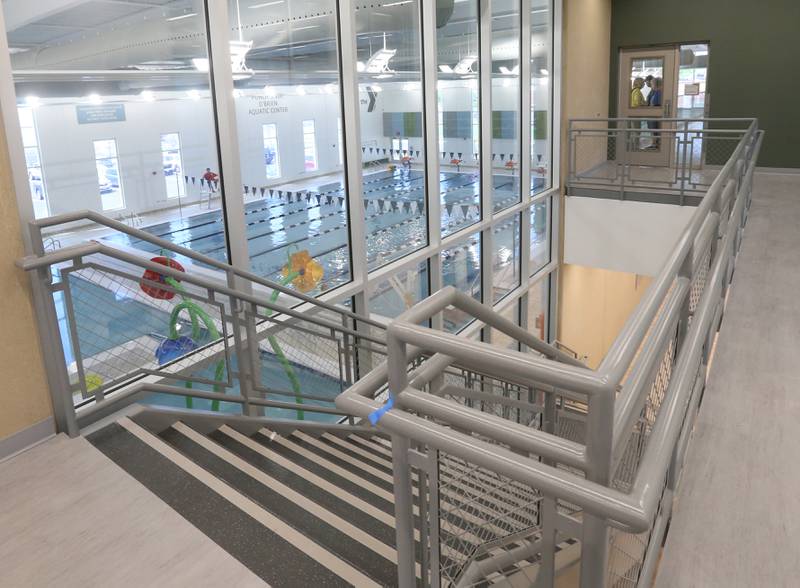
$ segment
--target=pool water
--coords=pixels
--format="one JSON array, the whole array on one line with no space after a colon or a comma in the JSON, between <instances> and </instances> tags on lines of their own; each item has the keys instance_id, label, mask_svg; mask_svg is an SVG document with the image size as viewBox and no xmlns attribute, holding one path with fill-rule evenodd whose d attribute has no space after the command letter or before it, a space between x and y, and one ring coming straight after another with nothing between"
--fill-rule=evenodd
<instances>
[{"instance_id":1,"label":"pool water","mask_svg":"<svg viewBox=\"0 0 800 588\"><path fill-rule=\"evenodd\" d=\"M279 196L279 189L266 190L263 198L245 203L245 218L252 272L269 279L279 281L281 270L287 261L287 250L305 249L324 267L324 277L319 289L329 289L350 280L347 221L348 212L344 188L340 181L317 186L312 198ZM426 245L427 237L424 198L424 174L416 170L397 170L372 173L364 177L364 194L368 265L371 270ZM145 227L147 232L222 262L228 262L222 210L216 210ZM474 173L440 173L443 234L450 234L479 220L480 180ZM519 201L519 181L516 176L494 176L493 202L496 210ZM155 245L117 233L105 239L155 254L160 253Z\"/></svg>"}]
</instances>

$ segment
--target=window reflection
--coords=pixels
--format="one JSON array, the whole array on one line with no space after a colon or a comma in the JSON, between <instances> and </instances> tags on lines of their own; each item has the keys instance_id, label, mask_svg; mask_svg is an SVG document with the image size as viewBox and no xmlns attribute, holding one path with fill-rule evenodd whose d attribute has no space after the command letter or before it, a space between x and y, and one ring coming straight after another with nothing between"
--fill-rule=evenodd
<instances>
[{"instance_id":1,"label":"window reflection","mask_svg":"<svg viewBox=\"0 0 800 588\"><path fill-rule=\"evenodd\" d=\"M337 41L336 0L309 2L262 2L246 4L240 0L229 0L229 17L232 23L231 51L242 58L234 64L235 99L248 246L252 270L263 277L278 281L289 254L304 250L323 267L324 275L311 294L322 292L350 281L347 196L343 179L340 126L341 103Z\"/></svg>"},{"instance_id":2,"label":"window reflection","mask_svg":"<svg viewBox=\"0 0 800 588\"><path fill-rule=\"evenodd\" d=\"M475 233L459 244L441 252L442 270L442 279L444 286L452 286L478 300L482 300L481 279L481 248L480 233ZM444 329L451 332L459 331L469 324L472 320L470 316L457 309L449 308L444 311Z\"/></svg>"},{"instance_id":3,"label":"window reflection","mask_svg":"<svg viewBox=\"0 0 800 588\"><path fill-rule=\"evenodd\" d=\"M425 198L425 161L422 94L420 5L418 0L356 6L357 48L357 68L359 85L361 142L364 158L363 180L364 192L363 196L367 259L368 269L375 269L428 244Z\"/></svg>"},{"instance_id":4,"label":"window reflection","mask_svg":"<svg viewBox=\"0 0 800 588\"><path fill-rule=\"evenodd\" d=\"M499 224L493 231L493 287L493 301L498 302L512 290L520 285L520 215L515 215Z\"/></svg>"},{"instance_id":5,"label":"window reflection","mask_svg":"<svg viewBox=\"0 0 800 588\"><path fill-rule=\"evenodd\" d=\"M479 79L478 0L466 0L453 5L452 1L438 0L437 6L442 14L450 6L452 14L437 30L437 93L439 127L441 222L442 235L447 236L481 220L480 189L480 102Z\"/></svg>"}]
</instances>

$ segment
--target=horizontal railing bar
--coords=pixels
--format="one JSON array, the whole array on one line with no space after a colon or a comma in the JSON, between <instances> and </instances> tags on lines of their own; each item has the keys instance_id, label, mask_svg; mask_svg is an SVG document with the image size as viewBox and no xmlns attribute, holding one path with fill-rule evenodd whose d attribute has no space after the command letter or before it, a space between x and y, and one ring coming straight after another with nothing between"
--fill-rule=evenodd
<instances>
[{"instance_id":1,"label":"horizontal railing bar","mask_svg":"<svg viewBox=\"0 0 800 588\"><path fill-rule=\"evenodd\" d=\"M688 254L692 251L695 239L706 217L714 207L717 199L721 197L721 192L746 143L743 139L709 189L707 194L700 203L653 283L624 326L620 334L615 340L598 368L598 372L605 375L610 382L619 383L624 375L643 338L675 277Z\"/></svg>"},{"instance_id":2,"label":"horizontal railing bar","mask_svg":"<svg viewBox=\"0 0 800 588\"><path fill-rule=\"evenodd\" d=\"M163 384L140 382L117 392L103 400L87 406L79 412L78 417L85 418L99 411L107 409L110 404L115 404L126 398L142 393L160 393L179 396L187 396L200 399L225 401L242 405L248 403L252 405L270 408L284 408L292 410L301 410L305 412L313 412L338 415L347 415L340 410L314 405L273 401L257 398L248 399L240 395L231 395Z\"/></svg>"},{"instance_id":3,"label":"horizontal railing bar","mask_svg":"<svg viewBox=\"0 0 800 588\"><path fill-rule=\"evenodd\" d=\"M237 276L311 304L358 320L382 329L383 325L379 322L297 291L278 283L273 282L248 271L226 264L182 246L176 244L171 241L157 237L140 229L130 227L124 223L109 218L97 212L89 210L82 210L48 217L31 221L31 225L44 228L85 220L107 227L192 259L225 272L232 272Z\"/></svg>"},{"instance_id":4,"label":"horizontal railing bar","mask_svg":"<svg viewBox=\"0 0 800 588\"><path fill-rule=\"evenodd\" d=\"M609 388L606 381L590 369L570 365L516 351L504 349L479 342L466 340L451 334L401 322L394 322L389 327L389 334L397 337L402 341L429 351L435 351L455 358L457 362L468 365L473 364L479 369L497 378L514 377L567 389L589 395L607 392Z\"/></svg>"},{"instance_id":5,"label":"horizontal railing bar","mask_svg":"<svg viewBox=\"0 0 800 588\"><path fill-rule=\"evenodd\" d=\"M210 423L217 427L226 424L232 427L239 426L251 427L260 425L272 431L279 430L321 430L327 432L367 433L371 435L381 435L371 427L314 421L300 421L292 419L280 419L268 417L257 417L190 409L171 408L154 405L141 405L132 417L144 416L171 417L190 425L194 423Z\"/></svg>"},{"instance_id":6,"label":"horizontal railing bar","mask_svg":"<svg viewBox=\"0 0 800 588\"><path fill-rule=\"evenodd\" d=\"M409 388L397 396L397 403L402 407L408 407L419 413L439 419L449 423L457 423L458 428L489 437L518 450L542 456L581 469L585 468L586 451L584 446L488 413L478 411L453 401Z\"/></svg>"},{"instance_id":7,"label":"horizontal railing bar","mask_svg":"<svg viewBox=\"0 0 800 588\"><path fill-rule=\"evenodd\" d=\"M659 501L662 485L656 483L665 476L683 427L686 410L694 389L696 372L702 361L702 349L706 342L709 330L713 325L717 305L723 303L721 296L723 281L727 281L727 272L734 236L740 229L739 223L730 223L719 248L716 261L687 334L670 380L669 386L652 431L635 479L632 492L640 496L642 505L648 512L653 512ZM744 206L744 198L741 190L732 214L735 219L736 210ZM755 156L750 163L751 168L755 168L756 160ZM756 155L760 147L761 137L759 136Z\"/></svg>"},{"instance_id":8,"label":"horizontal railing bar","mask_svg":"<svg viewBox=\"0 0 800 588\"><path fill-rule=\"evenodd\" d=\"M753 123L757 119L751 118L674 118L644 117L611 117L607 118L570 118L569 123L584 122L617 121L656 120L670 122L742 122Z\"/></svg>"},{"instance_id":9,"label":"horizontal railing bar","mask_svg":"<svg viewBox=\"0 0 800 588\"><path fill-rule=\"evenodd\" d=\"M663 353L666 343L673 332L679 311L690 290L690 282L688 278L680 278L664 303L664 307L652 329L630 373L627 377L615 402L615 411L613 428L612 471L615 469L614 465L622 455L634 423L638 418L648 394L644 387L649 381L652 370L657 368L659 356Z\"/></svg>"},{"instance_id":10,"label":"horizontal railing bar","mask_svg":"<svg viewBox=\"0 0 800 588\"><path fill-rule=\"evenodd\" d=\"M661 135L669 135L673 134L688 135L735 135L740 136L747 133L748 129L690 129L662 128L654 129L630 128L625 127L619 128L606 127L602 128L580 128L572 129L571 134L576 135L598 134L602 135L625 134L640 134L646 131ZM732 137L727 137L719 136L720 140L728 140Z\"/></svg>"},{"instance_id":11,"label":"horizontal railing bar","mask_svg":"<svg viewBox=\"0 0 800 588\"><path fill-rule=\"evenodd\" d=\"M363 331L356 331L337 323L276 303L234 289L222 282L180 271L171 267L153 262L148 259L102 244L97 243L93 245L76 249L71 256L65 259L63 255L53 254L47 254L41 257L29 256L19 261L18 265L28 271L93 254L100 254L172 277L179 281L187 282L202 288L214 291L220 294L254 304L288 316L369 341L382 345L386 342ZM50 262L50 255L55 256L59 260ZM274 322L276 316L263 318ZM165 290L170 288L166 285L162 285Z\"/></svg>"}]
</instances>

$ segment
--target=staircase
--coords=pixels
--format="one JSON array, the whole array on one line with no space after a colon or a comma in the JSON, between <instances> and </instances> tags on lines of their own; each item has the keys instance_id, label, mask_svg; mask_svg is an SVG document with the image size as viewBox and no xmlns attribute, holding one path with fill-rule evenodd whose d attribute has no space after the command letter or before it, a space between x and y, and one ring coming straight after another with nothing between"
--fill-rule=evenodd
<instances>
[{"instance_id":1,"label":"staircase","mask_svg":"<svg viewBox=\"0 0 800 588\"><path fill-rule=\"evenodd\" d=\"M391 441L374 434L298 426L293 432L280 434L266 427L248 435L227 424L213 430L176 421L165 428L145 412L123 418L89 435L87 440L271 586L395 586L397 582L391 454ZM528 585L536 571L535 559L512 561L473 582L466 582L465 564L491 560L494 555L525 547L538 537L537 506L541 497L530 487L500 484L502 480L488 471L476 471L451 456L440 463L441 536L442 546L440 565L450 578L462 574L462 586ZM509 519L522 520L531 532L519 535L513 543L492 549L490 545L509 529ZM415 539L420 560L419 483L415 478ZM562 557L577 559L576 542L568 539L558 547ZM422 586L421 565L417 565L417 583Z\"/></svg>"}]
</instances>

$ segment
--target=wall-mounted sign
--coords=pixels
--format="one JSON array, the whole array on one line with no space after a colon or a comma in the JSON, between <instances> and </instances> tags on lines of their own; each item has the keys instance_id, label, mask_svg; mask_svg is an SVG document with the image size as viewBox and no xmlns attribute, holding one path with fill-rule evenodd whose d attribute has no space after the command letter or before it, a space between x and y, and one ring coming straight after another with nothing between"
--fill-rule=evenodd
<instances>
[{"instance_id":1,"label":"wall-mounted sign","mask_svg":"<svg viewBox=\"0 0 800 588\"><path fill-rule=\"evenodd\" d=\"M684 95L691 96L700 95L700 83L689 83L684 85Z\"/></svg>"},{"instance_id":2,"label":"wall-mounted sign","mask_svg":"<svg viewBox=\"0 0 800 588\"><path fill-rule=\"evenodd\" d=\"M251 105L248 109L248 114L251 116L257 116L267 114L271 114L288 113L289 109L283 102L283 98L260 96L248 96Z\"/></svg>"},{"instance_id":3,"label":"wall-mounted sign","mask_svg":"<svg viewBox=\"0 0 800 588\"><path fill-rule=\"evenodd\" d=\"M107 105L76 105L78 124L85 124L102 123L113 122L122 122L126 120L125 109L124 104L111 104Z\"/></svg>"}]
</instances>

